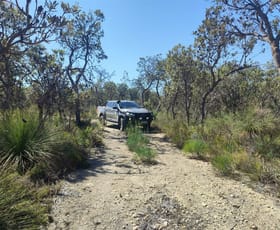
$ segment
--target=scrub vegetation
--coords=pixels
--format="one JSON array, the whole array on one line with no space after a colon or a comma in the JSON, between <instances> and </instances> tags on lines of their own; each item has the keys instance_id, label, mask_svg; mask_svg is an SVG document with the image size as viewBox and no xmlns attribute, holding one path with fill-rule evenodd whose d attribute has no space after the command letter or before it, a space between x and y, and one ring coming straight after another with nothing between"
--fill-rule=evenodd
<instances>
[{"instance_id":1,"label":"scrub vegetation","mask_svg":"<svg viewBox=\"0 0 280 230\"><path fill-rule=\"evenodd\" d=\"M137 127L133 126L127 128L127 144L130 151L135 152L135 155L134 160L139 163L142 163L151 164L155 163L155 157L156 155L155 150L152 149L148 146L149 142L148 138L144 136L143 132Z\"/></svg>"},{"instance_id":2,"label":"scrub vegetation","mask_svg":"<svg viewBox=\"0 0 280 230\"><path fill-rule=\"evenodd\" d=\"M280 44L279 1L235 1L213 0L200 25L194 33L194 43L187 46L176 44L165 56L156 54L152 56L140 57L137 68L138 76L131 80L116 84L106 70L100 69L99 62L107 58L101 46L101 41L104 35L102 28L104 16L101 10L85 12L78 6L51 0L35 1L31 0L21 1L0 1L0 172L0 229L37 229L49 221L47 215L50 209L49 197L57 191L56 183L69 172L88 165L87 160L90 148L102 144L101 127L91 123L96 106L104 104L108 100L119 99L135 100L155 113L153 125L164 131L173 143L190 157L209 161L223 175L229 176L245 174L254 180L280 187L280 98L279 94L280 78ZM149 146L147 138L137 129L128 129L128 147L136 153L136 161L154 163L155 153ZM272 61L263 66L254 61L255 47L265 43L272 49ZM59 47L51 51L49 44Z\"/></svg>"}]
</instances>

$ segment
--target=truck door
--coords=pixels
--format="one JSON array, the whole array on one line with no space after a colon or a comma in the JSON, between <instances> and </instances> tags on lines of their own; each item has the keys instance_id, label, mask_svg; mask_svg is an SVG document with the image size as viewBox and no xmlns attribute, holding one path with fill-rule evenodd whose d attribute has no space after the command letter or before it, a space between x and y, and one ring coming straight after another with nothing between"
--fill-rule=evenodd
<instances>
[{"instance_id":1,"label":"truck door","mask_svg":"<svg viewBox=\"0 0 280 230\"><path fill-rule=\"evenodd\" d=\"M119 112L118 109L115 108L119 106L118 105L115 101L113 104L114 109L112 109L112 119L114 122L118 122L118 116Z\"/></svg>"},{"instance_id":2,"label":"truck door","mask_svg":"<svg viewBox=\"0 0 280 230\"><path fill-rule=\"evenodd\" d=\"M109 122L112 118L112 102L108 102L106 105L105 109L106 111L106 120L109 120Z\"/></svg>"}]
</instances>

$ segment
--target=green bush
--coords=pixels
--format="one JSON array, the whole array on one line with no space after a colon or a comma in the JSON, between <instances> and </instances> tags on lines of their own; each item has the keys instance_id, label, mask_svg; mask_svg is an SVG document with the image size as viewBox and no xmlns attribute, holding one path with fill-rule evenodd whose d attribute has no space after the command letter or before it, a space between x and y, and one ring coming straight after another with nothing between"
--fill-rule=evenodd
<instances>
[{"instance_id":1,"label":"green bush","mask_svg":"<svg viewBox=\"0 0 280 230\"><path fill-rule=\"evenodd\" d=\"M239 114L239 118L242 122L244 132L247 132L247 137L248 135L247 141L253 150L255 154L262 156L265 160L270 160L276 157L280 157L280 119L276 116L268 109L259 109L253 108L241 114Z\"/></svg>"},{"instance_id":2,"label":"green bush","mask_svg":"<svg viewBox=\"0 0 280 230\"><path fill-rule=\"evenodd\" d=\"M255 136L264 137L268 135L271 136L279 135L279 130L280 132L279 125L279 120L270 110L266 109L251 108L244 112L240 114L239 113L239 118L242 122L242 127L249 135L252 138L257 137Z\"/></svg>"},{"instance_id":3,"label":"green bush","mask_svg":"<svg viewBox=\"0 0 280 230\"><path fill-rule=\"evenodd\" d=\"M139 128L135 127L128 127L127 130L127 143L129 150L135 152L136 154L136 161L139 161L145 163L154 163L154 159L156 155L154 151L149 147L148 146L149 141L143 134Z\"/></svg>"},{"instance_id":4,"label":"green bush","mask_svg":"<svg viewBox=\"0 0 280 230\"><path fill-rule=\"evenodd\" d=\"M88 148L102 144L102 140L99 134L100 128L93 126L77 127L67 131L60 127L60 123L49 119L43 123L40 123L37 111L24 111L16 110L0 115L0 167L1 171L0 178L0 229L39 229L48 222L48 215L50 204L51 186L44 184L56 181L67 173L78 168L84 168L88 166Z\"/></svg>"},{"instance_id":5,"label":"green bush","mask_svg":"<svg viewBox=\"0 0 280 230\"><path fill-rule=\"evenodd\" d=\"M54 155L55 155L53 151L52 146L59 140L58 135L59 134L57 130L52 128L47 124L43 125L39 120L36 114L26 111L21 111L17 110L4 114L0 122L0 164L3 170L14 166L20 174L24 174L25 172L33 167L40 162L47 162L51 161Z\"/></svg>"},{"instance_id":6,"label":"green bush","mask_svg":"<svg viewBox=\"0 0 280 230\"><path fill-rule=\"evenodd\" d=\"M260 176L260 181L262 181L264 183L274 184L278 186L278 190L280 186L280 160L278 159L276 159L272 162L267 162L263 163L262 168L262 170Z\"/></svg>"},{"instance_id":7,"label":"green bush","mask_svg":"<svg viewBox=\"0 0 280 230\"><path fill-rule=\"evenodd\" d=\"M48 222L48 205L37 199L41 197L40 190L36 190L29 187L24 184L16 174L2 174L0 177L0 229L4 230L7 229L40 229L40 226L46 225Z\"/></svg>"},{"instance_id":8,"label":"green bush","mask_svg":"<svg viewBox=\"0 0 280 230\"><path fill-rule=\"evenodd\" d=\"M166 116L162 114L158 114L156 122L155 120L155 125L158 126L161 130L165 132L166 134L177 147L181 149L184 145L185 141L190 138L193 132L193 128L188 126L186 122L182 119L176 118L178 119L173 119L170 117Z\"/></svg>"},{"instance_id":9,"label":"green bush","mask_svg":"<svg viewBox=\"0 0 280 230\"><path fill-rule=\"evenodd\" d=\"M100 133L101 128L98 126L92 127L94 126L86 126L86 127L79 128L81 127L76 127L71 131L72 133L73 141L78 145L84 148L89 148L98 146L102 145L102 139L99 133Z\"/></svg>"},{"instance_id":10,"label":"green bush","mask_svg":"<svg viewBox=\"0 0 280 230\"><path fill-rule=\"evenodd\" d=\"M225 153L226 154L217 155L212 159L212 163L215 168L218 169L218 170L221 174L226 176L231 175L234 171L234 163L233 158L231 154Z\"/></svg>"},{"instance_id":11,"label":"green bush","mask_svg":"<svg viewBox=\"0 0 280 230\"><path fill-rule=\"evenodd\" d=\"M232 153L238 151L244 138L241 126L240 121L235 118L233 114L227 114L220 117L207 119L204 125L203 129L201 133L202 138L208 143L209 149L210 154L214 155L226 153Z\"/></svg>"},{"instance_id":12,"label":"green bush","mask_svg":"<svg viewBox=\"0 0 280 230\"><path fill-rule=\"evenodd\" d=\"M57 179L65 173L88 165L87 160L87 153L86 149L102 144L99 127L93 126L89 126L81 128L75 127L68 131L63 131L63 127L56 127L60 124L53 125L52 121L48 120L44 123L40 123L37 113L33 111L22 111L16 110L5 114L1 117L0 128L0 165L2 171L14 168L22 175L28 172L33 181L38 181L51 182Z\"/></svg>"},{"instance_id":13,"label":"green bush","mask_svg":"<svg viewBox=\"0 0 280 230\"><path fill-rule=\"evenodd\" d=\"M192 156L198 159L205 160L208 158L206 156L208 147L206 143L204 141L197 139L190 139L189 141L188 139L184 145L183 150L185 153L189 153L196 154Z\"/></svg>"},{"instance_id":14,"label":"green bush","mask_svg":"<svg viewBox=\"0 0 280 230\"><path fill-rule=\"evenodd\" d=\"M72 138L72 134L65 132L64 135L61 135L61 141L53 146L53 150L56 154L56 155L51 162L40 162L33 167L28 174L32 180L32 181L37 182L51 183L57 180L61 177L70 172L80 168L84 168L88 167L88 153L83 147L78 145Z\"/></svg>"},{"instance_id":15,"label":"green bush","mask_svg":"<svg viewBox=\"0 0 280 230\"><path fill-rule=\"evenodd\" d=\"M174 143L184 151L194 153L200 159L206 159L211 161L214 167L218 169L223 175L231 175L238 170L246 174L254 180L259 180L266 183L272 183L280 185L279 161L280 157L280 119L270 109L248 108L249 110L233 114L221 114L217 117L211 117L205 120L203 125L198 124L195 126L188 126L184 118L177 117L175 120L162 113L157 116L156 124L161 130L165 132L170 139Z\"/></svg>"}]
</instances>

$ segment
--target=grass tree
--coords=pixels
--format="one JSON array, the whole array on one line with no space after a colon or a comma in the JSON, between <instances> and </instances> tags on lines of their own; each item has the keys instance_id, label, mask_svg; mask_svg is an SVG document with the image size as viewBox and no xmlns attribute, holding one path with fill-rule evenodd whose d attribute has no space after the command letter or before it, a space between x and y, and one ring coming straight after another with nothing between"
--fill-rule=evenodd
<instances>
[{"instance_id":1,"label":"grass tree","mask_svg":"<svg viewBox=\"0 0 280 230\"><path fill-rule=\"evenodd\" d=\"M6 113L1 120L0 131L0 163L2 170L9 169L7 168L15 167L20 174L24 174L30 169L40 162L50 162L55 155L53 151L52 147L57 141L57 131L51 130L46 126L42 126L37 115L25 113L24 117L22 112L18 111Z\"/></svg>"}]
</instances>

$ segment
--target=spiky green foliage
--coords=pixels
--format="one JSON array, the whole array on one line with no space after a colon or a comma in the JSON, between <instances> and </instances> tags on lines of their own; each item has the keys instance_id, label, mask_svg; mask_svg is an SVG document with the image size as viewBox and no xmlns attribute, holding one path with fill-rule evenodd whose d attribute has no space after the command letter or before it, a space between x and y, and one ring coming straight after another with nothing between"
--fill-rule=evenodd
<instances>
[{"instance_id":1,"label":"spiky green foliage","mask_svg":"<svg viewBox=\"0 0 280 230\"><path fill-rule=\"evenodd\" d=\"M262 165L262 169L261 173L259 177L260 180L265 183L269 183L273 184L278 185L279 193L280 196L280 188L279 190L280 184L280 160L278 159L276 159L272 162L266 162L266 163Z\"/></svg>"},{"instance_id":2,"label":"spiky green foliage","mask_svg":"<svg viewBox=\"0 0 280 230\"><path fill-rule=\"evenodd\" d=\"M171 140L178 148L182 148L185 144L186 140L190 138L192 133L192 127L188 126L186 121L182 119L176 118L178 119L174 119L170 117L168 117L163 114L159 114L157 117L157 120L155 120L154 124L160 128L160 129L166 133L166 134Z\"/></svg>"},{"instance_id":3,"label":"spiky green foliage","mask_svg":"<svg viewBox=\"0 0 280 230\"><path fill-rule=\"evenodd\" d=\"M202 130L201 134L203 138L208 144L210 153L213 155L225 153L231 153L238 150L243 140L243 136L242 128L240 124L240 121L235 118L234 114L226 114L217 118L213 118L207 119Z\"/></svg>"},{"instance_id":4,"label":"spiky green foliage","mask_svg":"<svg viewBox=\"0 0 280 230\"><path fill-rule=\"evenodd\" d=\"M54 153L52 150L52 146L58 141L58 133L55 129L51 130L49 125L41 124L36 113L35 114L27 111L21 111L17 110L15 111L9 112L3 115L0 122L0 164L3 170L11 167L15 167L20 174L24 174L28 170L32 168L36 164L39 162L49 162L54 155Z\"/></svg>"},{"instance_id":5,"label":"spiky green foliage","mask_svg":"<svg viewBox=\"0 0 280 230\"><path fill-rule=\"evenodd\" d=\"M276 157L280 157L280 119L276 116L269 110L261 109L251 109L244 114L238 115L242 121L243 127L242 125L243 131L247 133L247 139L250 144L254 147L254 152L259 155L268 160Z\"/></svg>"},{"instance_id":6,"label":"spiky green foliage","mask_svg":"<svg viewBox=\"0 0 280 230\"><path fill-rule=\"evenodd\" d=\"M212 161L213 166L218 169L221 174L224 175L231 175L233 173L234 169L233 161L232 156L231 154L227 153L219 155L218 155L213 158Z\"/></svg>"},{"instance_id":7,"label":"spiky green foliage","mask_svg":"<svg viewBox=\"0 0 280 230\"><path fill-rule=\"evenodd\" d=\"M185 133L184 137L185 143L182 151L196 153L199 159L210 160L215 168L223 175L230 175L234 174L238 171L244 173L254 180L259 180L266 183L274 183L280 185L279 175L280 141L280 119L268 109L248 108L248 110L239 113L221 114L216 117L208 118L202 126L199 125L191 127L187 126L183 119L175 122L186 125L181 126L182 131L172 121L168 122L168 117L159 117L157 124L162 130L166 131L169 137L178 135L178 133ZM175 139L171 138L172 142Z\"/></svg>"},{"instance_id":8,"label":"spiky green foliage","mask_svg":"<svg viewBox=\"0 0 280 230\"><path fill-rule=\"evenodd\" d=\"M74 141L77 145L82 147L85 148L89 148L102 145L102 137L100 136L100 132L101 128L99 126L95 125L96 126L77 127L74 128L71 133Z\"/></svg>"},{"instance_id":9,"label":"spiky green foliage","mask_svg":"<svg viewBox=\"0 0 280 230\"><path fill-rule=\"evenodd\" d=\"M154 159L156 155L154 151L148 145L149 141L143 134L139 128L135 127L129 127L127 130L127 143L129 150L135 152L136 156L135 158L137 162L138 161L145 163L154 163L155 161Z\"/></svg>"},{"instance_id":10,"label":"spiky green foliage","mask_svg":"<svg viewBox=\"0 0 280 230\"><path fill-rule=\"evenodd\" d=\"M4 174L0 175L0 229L4 230L7 229L38 229L42 226L47 224L48 220L48 206L37 199L39 195L40 191L30 188L24 184L16 174L10 174Z\"/></svg>"},{"instance_id":11,"label":"spiky green foliage","mask_svg":"<svg viewBox=\"0 0 280 230\"><path fill-rule=\"evenodd\" d=\"M198 139L190 139L189 141L188 139L184 145L183 150L186 153L190 153L195 154L195 157L199 159L206 159L207 150L208 148L207 144L203 141Z\"/></svg>"}]
</instances>

